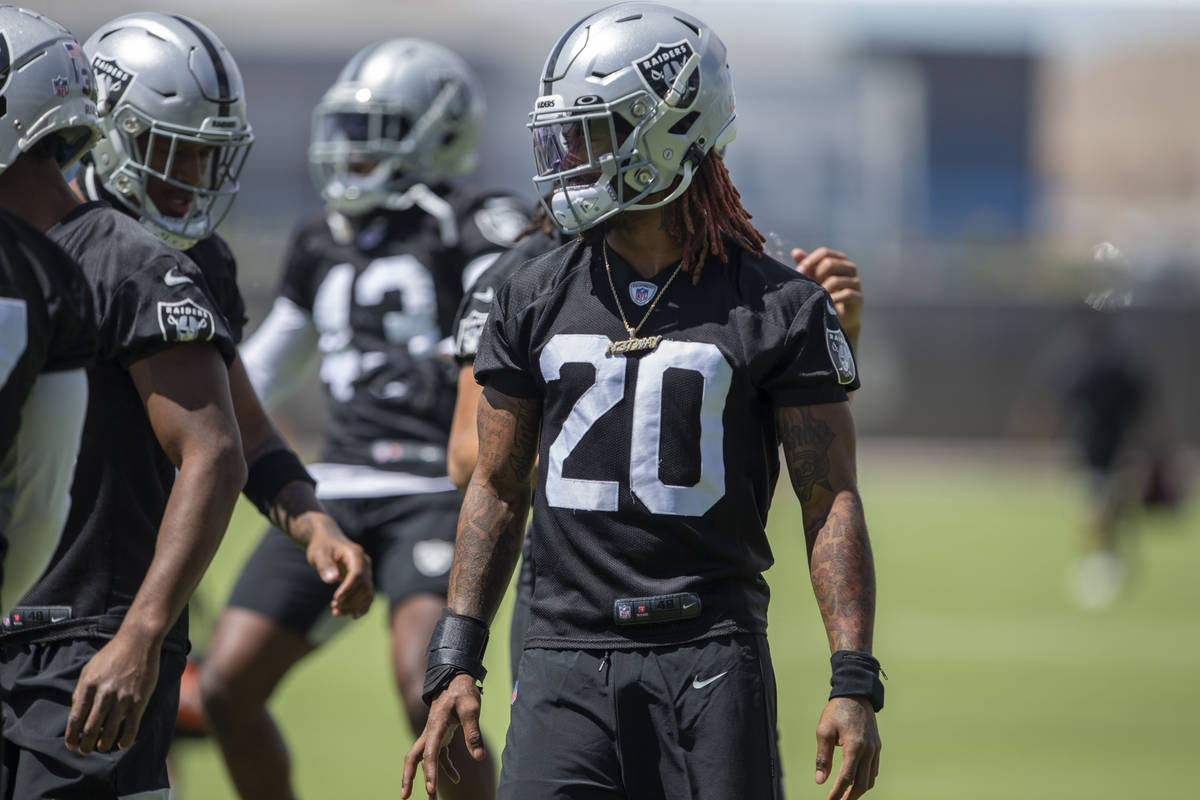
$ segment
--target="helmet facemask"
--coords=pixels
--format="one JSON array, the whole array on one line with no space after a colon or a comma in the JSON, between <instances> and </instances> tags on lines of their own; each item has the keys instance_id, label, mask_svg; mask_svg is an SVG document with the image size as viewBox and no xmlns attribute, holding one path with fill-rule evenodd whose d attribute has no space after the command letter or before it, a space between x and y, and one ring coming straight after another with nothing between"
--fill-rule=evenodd
<instances>
[{"instance_id":1,"label":"helmet facemask","mask_svg":"<svg viewBox=\"0 0 1200 800\"><path fill-rule=\"evenodd\" d=\"M422 114L392 102L372 101L370 89L362 88L346 92L348 99L335 98L324 101L314 110L313 137L309 157L315 180L328 203L344 213L357 215L378 207L391 207L395 199L416 183L448 175L469 172L474 166L474 146L467 158L445 152L458 144L463 109L469 104L462 96L466 90L460 82L448 78L431 104Z\"/></svg>"},{"instance_id":2,"label":"helmet facemask","mask_svg":"<svg viewBox=\"0 0 1200 800\"><path fill-rule=\"evenodd\" d=\"M105 179L105 185L145 221L151 221L156 233L173 247L187 249L213 232L230 210L240 188L239 178L254 138L250 128L239 119L208 118L201 129L185 128L150 118L132 106L125 106L117 116L106 139L119 157L119 167ZM198 159L197 151L208 150L208 156L202 168L182 164L186 159ZM102 158L109 154L102 147L98 152ZM177 205L162 201L173 198Z\"/></svg>"}]
</instances>

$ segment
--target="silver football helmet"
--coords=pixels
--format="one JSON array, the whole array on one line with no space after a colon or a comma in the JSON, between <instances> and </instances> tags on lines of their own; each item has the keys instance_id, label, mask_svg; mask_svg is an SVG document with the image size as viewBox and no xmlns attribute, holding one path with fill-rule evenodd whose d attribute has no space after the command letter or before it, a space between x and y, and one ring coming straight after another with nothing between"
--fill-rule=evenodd
<instances>
[{"instance_id":1,"label":"silver football helmet","mask_svg":"<svg viewBox=\"0 0 1200 800\"><path fill-rule=\"evenodd\" d=\"M710 149L725 147L735 136L734 96L725 45L707 25L688 14L654 3L631 2L618 4L594 13L575 24L558 40L545 63L531 119L537 175L533 178L537 193L558 225L568 234L592 227L627 209L651 209L674 201L689 186L694 171Z\"/></svg>"},{"instance_id":2,"label":"silver football helmet","mask_svg":"<svg viewBox=\"0 0 1200 800\"><path fill-rule=\"evenodd\" d=\"M117 18L100 27L84 44L99 85L101 119L104 135L92 154L95 170L104 187L141 220L147 228L176 249L186 249L211 234L230 209L239 189L238 180L254 137L246 116L245 92L241 74L230 53L208 28L186 17L155 13L136 13ZM173 198L169 207L159 208L147 191L152 182Z\"/></svg>"},{"instance_id":3,"label":"silver football helmet","mask_svg":"<svg viewBox=\"0 0 1200 800\"><path fill-rule=\"evenodd\" d=\"M95 143L100 134L97 112L95 80L81 46L69 31L57 23L35 12L6 5L0 7L0 172L5 171L23 153L48 136L56 136L62 141L56 155L60 168L66 169Z\"/></svg>"},{"instance_id":4,"label":"silver football helmet","mask_svg":"<svg viewBox=\"0 0 1200 800\"><path fill-rule=\"evenodd\" d=\"M374 44L354 55L314 110L309 160L314 181L328 207L353 217L377 208L406 208L413 204L404 194L414 186L470 173L476 164L478 131L485 106L478 81L465 62L445 47L418 39L400 38Z\"/></svg>"}]
</instances>

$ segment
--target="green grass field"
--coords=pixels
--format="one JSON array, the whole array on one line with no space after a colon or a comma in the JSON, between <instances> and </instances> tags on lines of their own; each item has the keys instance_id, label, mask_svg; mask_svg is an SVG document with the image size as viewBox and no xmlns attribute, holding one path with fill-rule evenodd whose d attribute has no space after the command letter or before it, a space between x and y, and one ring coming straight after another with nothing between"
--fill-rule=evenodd
<instances>
[{"instance_id":1,"label":"green grass field","mask_svg":"<svg viewBox=\"0 0 1200 800\"><path fill-rule=\"evenodd\" d=\"M1100 612L1080 612L1067 600L1063 574L1075 552L1083 499L1070 477L1055 461L960 447L936 449L866 442L860 452L860 479L880 577L875 649L889 675L887 707L879 717L884 746L879 784L869 797L932 800L1200 798L1200 723L1197 716L1200 666L1200 509L1141 520L1133 585L1115 608ZM398 798L403 755L412 741L393 698L384 635L385 604L378 603L371 614L297 669L277 694L272 707L290 739L297 789L306 798ZM789 798L825 798L827 791L812 784L813 732L828 687L827 647L807 577L797 503L782 486L770 520L777 564L768 575L773 590L770 637L779 684L783 758ZM244 502L204 585L195 639L202 644L206 625L259 534L261 522ZM178 800L218 800L234 796L214 747L208 742L184 742L174 751ZM498 754L507 722L506 636L496 635L487 659L493 675L484 703L485 733Z\"/></svg>"}]
</instances>

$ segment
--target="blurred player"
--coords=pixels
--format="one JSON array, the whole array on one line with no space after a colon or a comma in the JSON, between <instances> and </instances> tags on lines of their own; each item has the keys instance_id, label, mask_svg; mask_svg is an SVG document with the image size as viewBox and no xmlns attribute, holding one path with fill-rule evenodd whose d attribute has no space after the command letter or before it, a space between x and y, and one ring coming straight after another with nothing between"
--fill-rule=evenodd
<instances>
[{"instance_id":1,"label":"blurred player","mask_svg":"<svg viewBox=\"0 0 1200 800\"><path fill-rule=\"evenodd\" d=\"M795 492L802 502L814 585L833 654L833 692L818 727L817 782L828 779L835 744L844 746L843 764L829 797L858 797L874 784L880 746L874 714L883 704L877 661L870 655L874 599L873 566L854 474L854 431L845 392L858 386L855 365L829 296L816 283L762 255L763 238L749 223L718 152L733 138L733 97L724 45L701 21L681 12L648 3L625 3L588 16L565 33L548 57L532 118L539 184L552 190L548 209L563 230L584 232L583 239L526 263L498 292L479 341L474 373L484 387L479 404L479 458L464 500L447 607L430 643L424 696L433 703L425 731L406 756L402 797L409 797L417 764L423 761L427 792L437 792L440 750L460 723L474 758L485 756L478 725L482 660L490 624L520 550L537 462L532 530L534 597L511 715L498 797L778 797L781 787L774 735L775 693L765 635L767 592L761 573L772 563L764 529L782 441Z\"/></svg>"},{"instance_id":2,"label":"blurred player","mask_svg":"<svg viewBox=\"0 0 1200 800\"><path fill-rule=\"evenodd\" d=\"M77 264L39 231L57 221L52 191L23 197L28 176L39 171L68 168L100 135L91 73L73 57L79 45L68 32L47 19L9 7L0 7L0 184L0 206L26 205L37 228L0 211L0 581L0 612L5 615L44 570L58 542L70 505L70 487L86 409L87 387L85 368L95 358L96 330L90 290Z\"/></svg>"},{"instance_id":3,"label":"blurred player","mask_svg":"<svg viewBox=\"0 0 1200 800\"><path fill-rule=\"evenodd\" d=\"M453 370L445 340L462 293L529 222L510 197L479 193L454 182L474 166L482 102L476 79L456 55L437 45L411 38L372 44L351 59L315 110L309 163L328 210L294 234L275 307L244 348L248 372L268 407L281 398L318 351L331 410L322 462L310 466L331 514L372 556L377 584L389 599L394 675L407 719L419 731L428 712L421 699L426 644L444 603L461 496L446 477L446 444L454 401ZM219 620L201 682L206 708L237 789L244 798L293 797L287 748L265 706L274 688L293 665L327 640L333 632L324 614L330 589L314 579L278 534L268 532L246 565ZM469 766L452 797L493 797L494 766L462 759Z\"/></svg>"},{"instance_id":4,"label":"blurred player","mask_svg":"<svg viewBox=\"0 0 1200 800\"><path fill-rule=\"evenodd\" d=\"M90 156L76 186L91 200L104 200L139 220L149 232L186 254L199 267L224 316L234 344L241 341L246 318L233 253L215 229L228 212L239 190L238 178L254 136L246 117L245 93L240 73L230 53L210 30L190 18L142 12L118 18L100 27L84 44L103 91L104 136ZM245 494L284 534L306 549L302 555L326 583L341 584L331 594L334 614L361 616L372 601L370 566L360 546L349 541L316 499L312 479L268 418L252 388L241 360L235 357L229 369L229 384L249 471ZM203 729L199 699L194 691L181 693L181 718L186 733Z\"/></svg>"},{"instance_id":5,"label":"blurred player","mask_svg":"<svg viewBox=\"0 0 1200 800\"><path fill-rule=\"evenodd\" d=\"M7 209L42 229L81 265L91 290L100 351L88 374L88 401L82 441L71 490L71 506L61 541L44 573L7 618L0 639L0 674L5 746L0 771L0 792L6 797L167 797L165 758L187 643L186 603L221 539L246 474L225 373L234 346L198 271L190 261L105 204L80 205L58 170L70 149L36 147L37 125L23 125L35 141L0 177L0 194ZM96 84L79 44L63 28L31 13L2 8L5 46L13 55L5 106L24 124L25 100L45 92L44 110L94 101Z\"/></svg>"}]
</instances>

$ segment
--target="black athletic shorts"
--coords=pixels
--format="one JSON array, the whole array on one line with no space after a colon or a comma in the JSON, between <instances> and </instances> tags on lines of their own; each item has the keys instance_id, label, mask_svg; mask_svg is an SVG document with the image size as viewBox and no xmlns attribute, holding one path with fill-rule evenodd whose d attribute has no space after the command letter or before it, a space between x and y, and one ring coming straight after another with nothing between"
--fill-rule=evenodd
<instances>
[{"instance_id":1,"label":"black athletic shorts","mask_svg":"<svg viewBox=\"0 0 1200 800\"><path fill-rule=\"evenodd\" d=\"M131 749L82 755L65 747L64 737L73 694L82 668L105 643L101 640L77 639L73 640L0 645L0 711L3 717L3 755L0 764L0 796L8 800L35 798L110 800L135 797L139 800L167 800L169 787L166 763L177 711L180 681L186 659L182 653L162 652L158 684L144 713L135 743Z\"/></svg>"},{"instance_id":2,"label":"black athletic shorts","mask_svg":"<svg viewBox=\"0 0 1200 800\"><path fill-rule=\"evenodd\" d=\"M503 757L498 800L677 800L727 800L733 798L776 800L783 794L776 742L776 689L765 636L733 635L677 646L607 651L528 649L522 655Z\"/></svg>"},{"instance_id":3,"label":"black athletic shorts","mask_svg":"<svg viewBox=\"0 0 1200 800\"><path fill-rule=\"evenodd\" d=\"M393 609L408 596L420 593L446 594L453 557L455 535L462 494L456 491L361 499L326 499L321 502L349 537L360 544L371 558L376 589L386 595ZM232 592L228 605L256 611L318 645L335 629L329 605L336 586L324 583L307 561L305 551L277 529L270 528L248 560Z\"/></svg>"}]
</instances>

